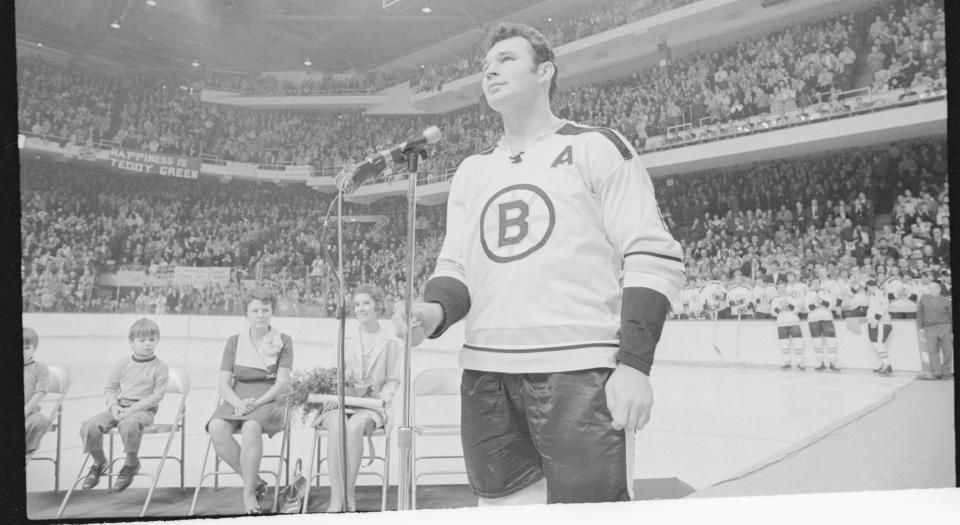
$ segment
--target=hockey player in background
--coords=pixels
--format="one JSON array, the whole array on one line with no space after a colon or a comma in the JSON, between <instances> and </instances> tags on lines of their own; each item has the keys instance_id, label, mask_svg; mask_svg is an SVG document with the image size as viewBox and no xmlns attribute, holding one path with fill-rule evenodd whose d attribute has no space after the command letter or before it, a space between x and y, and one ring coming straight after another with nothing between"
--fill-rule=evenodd
<instances>
[{"instance_id":1,"label":"hockey player in background","mask_svg":"<svg viewBox=\"0 0 960 525\"><path fill-rule=\"evenodd\" d=\"M889 300L876 281L871 279L866 282L866 289L869 296L869 303L867 309L868 336L872 346L881 361L880 367L874 370L875 373L886 376L891 375L893 371L890 361L889 353L885 342L892 330L892 323L889 311Z\"/></svg>"},{"instance_id":2,"label":"hockey player in background","mask_svg":"<svg viewBox=\"0 0 960 525\"><path fill-rule=\"evenodd\" d=\"M804 302L809 287L803 282L798 280L798 274L792 270L787 272L787 283L785 289L786 293L792 296L799 306L797 313L799 318L802 320L806 318L807 310Z\"/></svg>"},{"instance_id":3,"label":"hockey player in background","mask_svg":"<svg viewBox=\"0 0 960 525\"><path fill-rule=\"evenodd\" d=\"M786 292L785 285L782 281L777 287L778 294L771 303L772 310L776 318L779 344L784 363L781 368L785 370L791 369L794 363L800 371L805 370L803 338L798 314L799 302L790 294ZM791 362L791 353L793 358Z\"/></svg>"},{"instance_id":4,"label":"hockey player in background","mask_svg":"<svg viewBox=\"0 0 960 525\"><path fill-rule=\"evenodd\" d=\"M805 302L808 313L807 320L817 363L814 371L826 371L828 362L830 371L839 372L836 330L832 310L838 306L836 297L830 289L823 286L819 278L814 278L811 282L811 286L806 295ZM826 348L826 360L824 356L824 348Z\"/></svg>"},{"instance_id":5,"label":"hockey player in background","mask_svg":"<svg viewBox=\"0 0 960 525\"><path fill-rule=\"evenodd\" d=\"M417 345L425 336L436 337L463 318L465 342L458 356L461 369L461 435L468 482L482 505L628 501L634 433L648 422L654 397L649 377L664 320L686 279L681 246L669 233L659 213L653 185L635 150L616 130L578 125L555 116L550 107L558 72L553 49L540 33L526 25L504 23L493 29L483 64L481 86L487 105L502 116L504 134L496 146L466 158L458 168L449 191L445 238L433 273L425 286L424 301L411 307L412 340Z\"/></svg>"}]
</instances>

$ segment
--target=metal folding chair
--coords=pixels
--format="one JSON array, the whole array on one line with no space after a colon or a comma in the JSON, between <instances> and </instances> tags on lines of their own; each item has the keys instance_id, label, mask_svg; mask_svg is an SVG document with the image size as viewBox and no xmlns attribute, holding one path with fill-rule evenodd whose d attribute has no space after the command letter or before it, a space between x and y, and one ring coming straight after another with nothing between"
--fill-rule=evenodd
<instances>
[{"instance_id":1,"label":"metal folding chair","mask_svg":"<svg viewBox=\"0 0 960 525\"><path fill-rule=\"evenodd\" d=\"M154 423L144 428L143 435L167 434L161 456L151 456L145 455L139 456L140 460L160 460L154 473L140 472L134 475L150 478L151 484L139 517L145 516L166 460L176 461L179 465L180 489L184 491L185 420L186 402L189 394L191 382L188 372L184 369L179 367L170 367L166 395L180 395L180 402L171 423ZM118 430L115 426L108 434L109 451L106 476L108 481L108 489L112 488L113 478L119 474L114 472L114 465L123 458L114 458L115 438L118 434ZM58 511L57 518L61 516L76 486L84 477L83 473L91 456L88 452L85 457L77 476L64 498ZM180 433L180 457L170 455L170 448L176 433Z\"/></svg>"},{"instance_id":2,"label":"metal folding chair","mask_svg":"<svg viewBox=\"0 0 960 525\"><path fill-rule=\"evenodd\" d=\"M281 442L279 454L264 454L261 459L261 469L258 473L272 475L276 481L273 499L273 510L277 509L279 499L281 474L285 472L286 478L285 484L289 484L289 453L290 431L290 407L285 407L282 429L278 434ZM219 475L240 475L231 469L221 470L220 464L222 460L215 452L214 470L209 472L205 471L212 446L212 437L209 436L202 463L200 477L197 483L191 505L188 514L191 516L195 514L199 493L205 479L214 476L214 490L219 489ZM275 458L279 462L276 471L262 469L265 460ZM219 395L215 407L220 407L221 399Z\"/></svg>"},{"instance_id":3,"label":"metal folding chair","mask_svg":"<svg viewBox=\"0 0 960 525\"><path fill-rule=\"evenodd\" d=\"M375 429L372 433L366 435L366 445L363 460L367 460L365 464L361 461L361 468L357 476L374 476L380 478L382 483L381 500L381 511L385 511L389 486L389 476L391 441L391 437L393 429L392 412L392 407L388 405L385 410L386 414L385 425L381 428ZM323 457L322 448L322 438L328 435L328 431L322 427L314 426L314 438L309 462L307 478L308 485L316 480L316 486L319 486L321 477L331 477L329 471L325 472L321 470L322 465L330 458ZM377 455L373 442L373 437L383 436L385 444L383 455ZM370 470L363 470L379 460L383 464L383 474ZM310 491L308 487L300 513L306 512L308 508ZM314 464L317 469L314 473Z\"/></svg>"},{"instance_id":4,"label":"metal folding chair","mask_svg":"<svg viewBox=\"0 0 960 525\"><path fill-rule=\"evenodd\" d=\"M415 422L417 413L416 404L419 398L434 396L460 396L460 385L462 370L454 368L427 369L416 376L412 389L412 419L411 424L414 435L413 444L413 467L412 508L416 509L417 500L416 494L419 477L427 475L464 474L466 469L418 471L417 464L422 461L428 460L451 459L461 459L463 455L437 455L417 456L416 450L418 438L423 437L460 436L461 427L458 420L455 424L445 423L433 423L419 424Z\"/></svg>"},{"instance_id":5,"label":"metal folding chair","mask_svg":"<svg viewBox=\"0 0 960 525\"><path fill-rule=\"evenodd\" d=\"M68 368L61 366L49 366L48 373L47 393L58 395L53 400L52 406L48 417L52 423L46 432L56 432L56 449L53 457L31 455L28 461L48 461L54 464L54 473L55 477L54 492L59 493L62 438L62 405L71 385L71 376ZM43 404L49 400L44 399Z\"/></svg>"}]
</instances>

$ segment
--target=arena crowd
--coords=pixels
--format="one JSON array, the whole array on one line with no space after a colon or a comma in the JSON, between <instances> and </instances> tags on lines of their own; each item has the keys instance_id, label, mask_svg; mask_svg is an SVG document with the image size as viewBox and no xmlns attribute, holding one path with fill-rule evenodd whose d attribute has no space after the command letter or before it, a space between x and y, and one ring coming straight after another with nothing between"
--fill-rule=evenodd
<instances>
[{"instance_id":1,"label":"arena crowd","mask_svg":"<svg viewBox=\"0 0 960 525\"><path fill-rule=\"evenodd\" d=\"M280 295L281 312L292 315L333 314L338 300L330 265L336 253L330 238L320 239L319 227L331 196L294 187L117 176L92 168L40 161L25 163L22 170L23 311L162 311L174 313L225 313L233 311L245 280L270 280ZM733 278L753 266L789 265L799 279L810 279L820 268L837 273L857 267L862 276L947 267L941 240L949 242L945 143L940 139L891 144L886 150L857 150L759 164L718 173L687 174L655 182L662 209L684 247L690 284ZM614 127L641 149L647 138L678 124L730 120L762 113L781 113L821 102L846 89L869 86L877 91L905 86L946 86L943 2L930 0L886 0L866 9L747 37L724 49L682 57L666 67L636 71L624 80L561 92L555 103L559 115L585 124ZM125 78L59 66L26 54L18 58L19 129L50 140L89 146L101 141L131 149L267 164L309 164L318 169L336 169L436 124L446 134L429 167L435 175L457 166L464 157L488 147L498 139L496 115L478 106L434 117L374 117L351 111L337 113L247 109L201 103L195 90L172 79L166 83L145 76ZM403 292L403 199L386 198L369 207L349 206L352 214L377 217L347 226L347 282L375 281L394 299ZM550 20L543 29L558 44L688 3L680 0L614 3ZM96 276L120 270L144 270L153 275L167 275L177 266L213 266L234 268L232 282L208 286L186 284L112 289L96 285ZM416 286L421 286L443 237L444 205L423 213ZM323 78L343 79L344 75L324 75L317 83L300 88L260 79L234 85L254 93L299 95L333 89L368 89L366 83L326 84ZM476 70L473 58L455 74Z\"/></svg>"}]
</instances>

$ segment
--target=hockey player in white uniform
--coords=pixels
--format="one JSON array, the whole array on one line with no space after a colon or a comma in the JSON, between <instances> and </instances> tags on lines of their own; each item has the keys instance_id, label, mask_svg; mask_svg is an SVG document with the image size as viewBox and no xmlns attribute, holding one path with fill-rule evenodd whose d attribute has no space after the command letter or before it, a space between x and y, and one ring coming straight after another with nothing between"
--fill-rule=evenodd
<instances>
[{"instance_id":1,"label":"hockey player in white uniform","mask_svg":"<svg viewBox=\"0 0 960 525\"><path fill-rule=\"evenodd\" d=\"M794 298L797 303L799 308L797 312L798 315L801 319L805 317L808 312L806 307L805 300L806 295L809 288L804 282L798 280L797 273L790 271L786 273L787 279L787 283L785 287L785 292Z\"/></svg>"},{"instance_id":2,"label":"hockey player in white uniform","mask_svg":"<svg viewBox=\"0 0 960 525\"><path fill-rule=\"evenodd\" d=\"M726 296L726 290L724 284L716 280L710 280L700 291L700 298L704 311L707 312L709 319L716 319L717 313L727 307Z\"/></svg>"},{"instance_id":3,"label":"hockey player in white uniform","mask_svg":"<svg viewBox=\"0 0 960 525\"><path fill-rule=\"evenodd\" d=\"M836 331L832 312L837 306L837 300L832 291L827 288L823 287L819 279L815 278L811 283L811 288L807 293L804 302L809 313L807 319L810 333L817 361L816 371L825 371L829 362L829 370L839 373ZM826 359L824 359L824 347L826 347Z\"/></svg>"},{"instance_id":4,"label":"hockey player in white uniform","mask_svg":"<svg viewBox=\"0 0 960 525\"><path fill-rule=\"evenodd\" d=\"M539 32L523 24L501 24L492 31L480 82L487 105L502 116L504 135L495 147L464 159L453 178L448 198L446 233L434 271L425 286L424 301L411 308L412 341L418 345L424 336L437 337L453 324L464 319L465 342L458 356L461 368L461 435L468 482L482 504L578 503L628 500L628 442L648 422L653 399L649 376L664 320L686 279L681 246L667 230L659 212L651 180L633 147L612 129L583 126L557 118L549 108L558 70L552 48Z\"/></svg>"},{"instance_id":5,"label":"hockey player in white uniform","mask_svg":"<svg viewBox=\"0 0 960 525\"><path fill-rule=\"evenodd\" d=\"M752 312L753 304L750 300L751 294L751 290L745 285L737 285L732 287L727 291L726 298L728 304L730 308L731 317L741 317L749 315Z\"/></svg>"},{"instance_id":6,"label":"hockey player in white uniform","mask_svg":"<svg viewBox=\"0 0 960 525\"><path fill-rule=\"evenodd\" d=\"M781 368L787 370L792 368L792 364L796 364L797 368L801 371L805 370L804 353L805 353L802 333L798 314L799 302L790 294L786 293L785 285L781 283L777 288L779 293L771 303L772 310L776 318L779 343L784 363ZM791 363L791 352L793 359Z\"/></svg>"},{"instance_id":7,"label":"hockey player in white uniform","mask_svg":"<svg viewBox=\"0 0 960 525\"><path fill-rule=\"evenodd\" d=\"M867 311L868 336L871 344L881 361L880 367L874 370L875 373L886 376L893 373L886 341L892 329L892 324L889 309L889 300L876 281L871 279L866 282L866 288L869 295L869 303Z\"/></svg>"}]
</instances>

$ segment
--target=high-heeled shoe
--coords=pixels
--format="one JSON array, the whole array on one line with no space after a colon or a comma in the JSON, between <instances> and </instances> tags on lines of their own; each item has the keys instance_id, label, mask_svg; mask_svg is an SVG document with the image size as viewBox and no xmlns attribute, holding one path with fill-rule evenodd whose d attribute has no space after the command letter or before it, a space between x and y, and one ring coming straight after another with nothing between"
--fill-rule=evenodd
<instances>
[{"instance_id":1,"label":"high-heeled shoe","mask_svg":"<svg viewBox=\"0 0 960 525\"><path fill-rule=\"evenodd\" d=\"M262 500L266 493L267 484L266 481L258 477L258 484L255 491L255 495L258 503Z\"/></svg>"}]
</instances>

